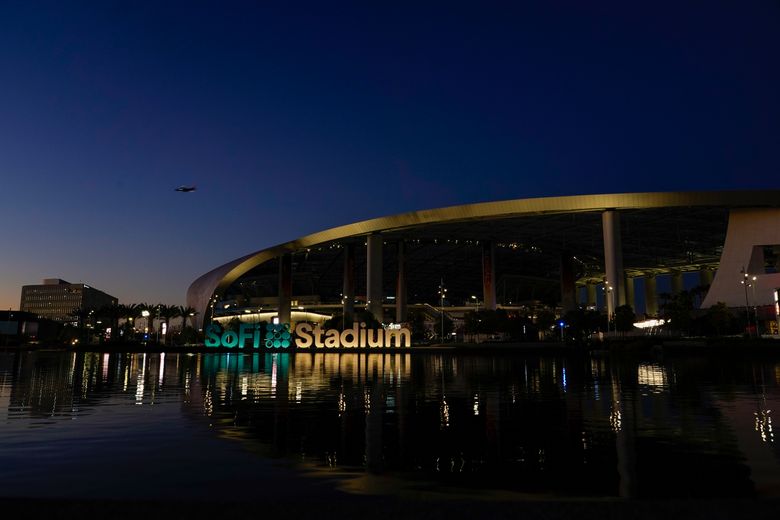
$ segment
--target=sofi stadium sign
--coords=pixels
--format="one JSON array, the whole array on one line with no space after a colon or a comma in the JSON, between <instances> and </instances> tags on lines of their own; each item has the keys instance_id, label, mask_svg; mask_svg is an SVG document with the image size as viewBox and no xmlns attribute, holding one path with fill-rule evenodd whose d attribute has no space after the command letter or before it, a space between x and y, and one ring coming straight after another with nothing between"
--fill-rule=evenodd
<instances>
[{"instance_id":1,"label":"sofi stadium sign","mask_svg":"<svg viewBox=\"0 0 780 520\"><path fill-rule=\"evenodd\" d=\"M287 324L267 324L241 323L237 330L224 329L217 323L209 324L205 330L205 347L244 348L248 344L253 348L289 348L294 345L297 349L376 348L402 348L411 346L411 331L396 325L391 325L381 329L368 329L365 323L354 323L353 327L341 331L334 329L323 330L320 326L302 322L292 328Z\"/></svg>"}]
</instances>

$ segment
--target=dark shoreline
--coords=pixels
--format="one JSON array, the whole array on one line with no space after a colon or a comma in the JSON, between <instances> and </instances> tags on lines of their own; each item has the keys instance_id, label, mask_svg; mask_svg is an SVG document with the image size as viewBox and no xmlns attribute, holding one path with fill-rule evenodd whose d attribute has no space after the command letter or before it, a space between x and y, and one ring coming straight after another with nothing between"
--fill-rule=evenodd
<instances>
[{"instance_id":1,"label":"dark shoreline","mask_svg":"<svg viewBox=\"0 0 780 520\"><path fill-rule=\"evenodd\" d=\"M73 346L61 343L0 345L0 352L17 352L54 351L77 352L188 353L309 353L313 354L324 353L420 353L506 354L523 353L565 355L630 355L634 354L695 355L711 354L726 355L755 355L780 356L780 339L766 338L642 338L611 338L601 343L586 345L555 342L533 342L433 343L401 348L353 348L287 349L206 347L202 344L180 345L163 345L152 343L111 343Z\"/></svg>"},{"instance_id":2,"label":"dark shoreline","mask_svg":"<svg viewBox=\"0 0 780 520\"><path fill-rule=\"evenodd\" d=\"M0 498L0 508L17 519L36 519L40 518L69 519L107 518L116 519L163 518L213 519L222 518L253 518L270 514L288 519L320 517L329 518L345 518L408 519L497 518L602 520L606 519L702 519L713 520L742 518L761 519L776 519L780 513L780 501L772 499L642 499L579 500L575 499L548 500L480 501L457 499L446 501L426 499L400 499L368 495L348 496L338 494L328 498L303 496L300 500L281 500L260 496L253 500L248 497L238 497L235 501L211 500L207 497L196 501L151 501L12 498Z\"/></svg>"}]
</instances>

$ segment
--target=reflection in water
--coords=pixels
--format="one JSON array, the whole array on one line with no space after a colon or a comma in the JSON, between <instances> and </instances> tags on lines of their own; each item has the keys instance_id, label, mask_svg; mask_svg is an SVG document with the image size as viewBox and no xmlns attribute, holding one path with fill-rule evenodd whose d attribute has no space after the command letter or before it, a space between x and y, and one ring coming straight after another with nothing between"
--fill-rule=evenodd
<instances>
[{"instance_id":1,"label":"reflection in water","mask_svg":"<svg viewBox=\"0 0 780 520\"><path fill-rule=\"evenodd\" d=\"M661 393L668 389L666 374L664 368L656 364L640 363L637 370L637 381L640 386L640 389L644 391L644 387L648 388L650 392L657 393Z\"/></svg>"},{"instance_id":2,"label":"reflection in water","mask_svg":"<svg viewBox=\"0 0 780 520\"><path fill-rule=\"evenodd\" d=\"M762 442L774 442L774 436L772 426L771 410L762 409L758 412L754 412L756 417L755 422L755 430L760 434Z\"/></svg>"},{"instance_id":3,"label":"reflection in water","mask_svg":"<svg viewBox=\"0 0 780 520\"><path fill-rule=\"evenodd\" d=\"M101 414L108 406L136 405L110 425L121 433L124 421L144 421L148 407L166 407L165 421L179 421L192 430L211 427L223 441L275 458L294 460L319 469L389 474L406 483L569 495L622 496L780 496L780 451L774 440L772 412L779 404L780 365L773 362L716 362L698 359L642 363L587 357L428 355L369 353L255 353L181 354L31 353L0 354L0 447L0 458L22 442L35 442L36 433L62 420ZM183 441L181 457L197 457ZM176 465L165 469L175 475Z\"/></svg>"},{"instance_id":4,"label":"reflection in water","mask_svg":"<svg viewBox=\"0 0 780 520\"><path fill-rule=\"evenodd\" d=\"M144 392L146 377L146 355L144 352L143 357L141 364L141 371L137 374L136 393L136 404L140 405L143 404L143 400Z\"/></svg>"}]
</instances>

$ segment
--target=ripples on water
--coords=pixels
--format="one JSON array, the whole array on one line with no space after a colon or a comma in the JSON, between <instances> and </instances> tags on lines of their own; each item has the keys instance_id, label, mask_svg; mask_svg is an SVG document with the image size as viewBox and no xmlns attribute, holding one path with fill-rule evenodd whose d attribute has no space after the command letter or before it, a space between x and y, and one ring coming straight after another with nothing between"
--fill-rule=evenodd
<instances>
[{"instance_id":1,"label":"ripples on water","mask_svg":"<svg viewBox=\"0 0 780 520\"><path fill-rule=\"evenodd\" d=\"M780 496L780 456L773 421L779 407L780 364L773 361L712 361L703 358L642 362L577 357L380 354L132 354L36 352L0 354L0 496L152 497L250 492L259 485L285 488L326 475L352 492L396 492L400 489L493 492L564 496L712 497ZM369 487L366 475L383 475L384 488Z\"/></svg>"}]
</instances>

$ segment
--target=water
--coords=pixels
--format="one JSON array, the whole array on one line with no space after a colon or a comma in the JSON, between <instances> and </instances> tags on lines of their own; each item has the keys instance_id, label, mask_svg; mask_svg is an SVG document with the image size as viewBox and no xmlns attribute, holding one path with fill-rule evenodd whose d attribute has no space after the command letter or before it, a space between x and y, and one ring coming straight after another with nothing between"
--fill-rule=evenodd
<instances>
[{"instance_id":1,"label":"water","mask_svg":"<svg viewBox=\"0 0 780 520\"><path fill-rule=\"evenodd\" d=\"M425 495L440 497L780 497L780 451L774 427L780 404L780 363L774 360L658 359L620 362L607 358L518 355L277 353L219 354L183 354L22 352L0 354L0 497L255 499L258 495L281 496L344 494Z\"/></svg>"}]
</instances>

